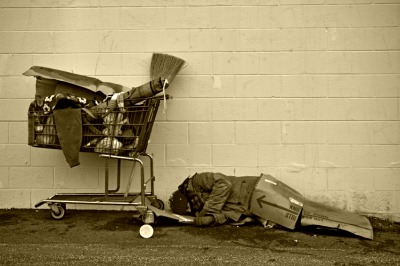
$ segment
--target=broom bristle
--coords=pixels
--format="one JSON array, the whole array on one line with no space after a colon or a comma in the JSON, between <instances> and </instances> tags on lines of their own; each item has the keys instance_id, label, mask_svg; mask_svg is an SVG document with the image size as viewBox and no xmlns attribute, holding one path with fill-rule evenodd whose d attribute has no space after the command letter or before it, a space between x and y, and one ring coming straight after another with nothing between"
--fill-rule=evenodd
<instances>
[{"instance_id":1,"label":"broom bristle","mask_svg":"<svg viewBox=\"0 0 400 266\"><path fill-rule=\"evenodd\" d=\"M185 64L184 60L174 56L166 54L158 53L153 53L151 62L150 71L150 75L153 80L161 77L167 79L170 84L172 81Z\"/></svg>"}]
</instances>

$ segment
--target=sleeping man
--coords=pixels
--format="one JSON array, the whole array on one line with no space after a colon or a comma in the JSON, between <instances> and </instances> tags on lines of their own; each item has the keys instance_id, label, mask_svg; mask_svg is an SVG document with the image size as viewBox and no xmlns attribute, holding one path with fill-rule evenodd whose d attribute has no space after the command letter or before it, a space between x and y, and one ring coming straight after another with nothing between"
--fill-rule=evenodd
<instances>
[{"instance_id":1,"label":"sleeping man","mask_svg":"<svg viewBox=\"0 0 400 266\"><path fill-rule=\"evenodd\" d=\"M228 176L218 173L213 173L208 172L204 173L197 173L185 179L183 183L179 186L177 191L171 196L170 203L171 209L174 213L181 214L185 214L189 203L191 214L196 217L195 220L196 225L202 226L218 224L222 224L230 220L237 222L244 218L252 215L249 211L249 205L252 193L260 177L252 176L234 177L236 176Z\"/></svg>"},{"instance_id":2,"label":"sleeping man","mask_svg":"<svg viewBox=\"0 0 400 266\"><path fill-rule=\"evenodd\" d=\"M228 223L242 224L249 221L259 220L266 228L278 224L291 230L298 226L316 226L340 229L369 239L373 239L373 229L368 219L364 216L348 211L309 200L305 198L297 191L270 175L250 176L235 177L217 173L204 172L206 173L197 173L185 179L175 192L170 197L170 206L173 213L182 215L187 214L188 205L196 226L209 226Z\"/></svg>"}]
</instances>

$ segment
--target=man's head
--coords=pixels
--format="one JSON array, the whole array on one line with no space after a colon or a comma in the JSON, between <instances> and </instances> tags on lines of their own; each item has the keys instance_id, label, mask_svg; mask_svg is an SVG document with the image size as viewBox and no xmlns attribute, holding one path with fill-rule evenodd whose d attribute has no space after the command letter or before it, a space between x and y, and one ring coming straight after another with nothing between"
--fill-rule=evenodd
<instances>
[{"instance_id":1,"label":"man's head","mask_svg":"<svg viewBox=\"0 0 400 266\"><path fill-rule=\"evenodd\" d=\"M184 215L187 214L188 205L188 201L185 195L180 190L176 190L170 197L169 200L169 204L171 209L173 213Z\"/></svg>"},{"instance_id":2,"label":"man's head","mask_svg":"<svg viewBox=\"0 0 400 266\"><path fill-rule=\"evenodd\" d=\"M197 174L197 173L191 176L190 176L184 180L182 184L178 186L178 191L185 197L188 202L190 209L191 214L194 215L198 212L199 212L203 209L204 205L203 199L201 197L198 192L197 194L196 190L193 185L193 179Z\"/></svg>"}]
</instances>

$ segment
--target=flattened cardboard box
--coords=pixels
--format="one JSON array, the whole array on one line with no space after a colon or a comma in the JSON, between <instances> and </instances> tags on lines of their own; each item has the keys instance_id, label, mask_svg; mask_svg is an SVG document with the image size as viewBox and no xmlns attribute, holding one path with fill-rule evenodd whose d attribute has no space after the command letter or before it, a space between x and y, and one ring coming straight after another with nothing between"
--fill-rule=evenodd
<instances>
[{"instance_id":1,"label":"flattened cardboard box","mask_svg":"<svg viewBox=\"0 0 400 266\"><path fill-rule=\"evenodd\" d=\"M300 218L300 226L319 226L343 230L368 239L373 239L373 229L368 219L361 215L334 207L319 203L306 199L298 192L272 176L263 174L254 190L251 202L250 212L258 216L290 229L294 229Z\"/></svg>"}]
</instances>

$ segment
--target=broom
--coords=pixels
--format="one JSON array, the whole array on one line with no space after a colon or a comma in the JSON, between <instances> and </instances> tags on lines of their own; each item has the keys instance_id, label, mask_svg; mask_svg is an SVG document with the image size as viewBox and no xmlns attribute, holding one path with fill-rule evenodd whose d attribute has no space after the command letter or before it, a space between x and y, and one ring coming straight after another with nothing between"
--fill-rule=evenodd
<instances>
[{"instance_id":1,"label":"broom","mask_svg":"<svg viewBox=\"0 0 400 266\"><path fill-rule=\"evenodd\" d=\"M151 62L150 71L150 75L153 80L161 77L168 80L168 83L171 83L180 70L181 70L185 63L185 61L177 57L171 55L159 53L153 53Z\"/></svg>"},{"instance_id":2,"label":"broom","mask_svg":"<svg viewBox=\"0 0 400 266\"><path fill-rule=\"evenodd\" d=\"M165 88L166 84L170 84L178 73L183 67L185 63L184 60L174 56L166 54L158 53L153 53L151 62L150 71L150 75L152 80L162 78L167 79L164 83L163 89L164 101L164 114L166 107L166 99Z\"/></svg>"}]
</instances>

